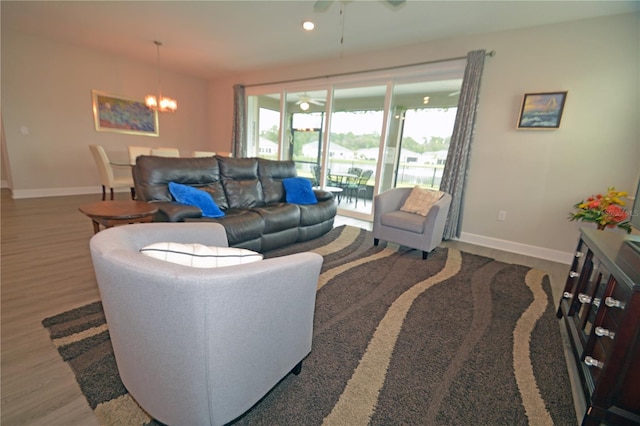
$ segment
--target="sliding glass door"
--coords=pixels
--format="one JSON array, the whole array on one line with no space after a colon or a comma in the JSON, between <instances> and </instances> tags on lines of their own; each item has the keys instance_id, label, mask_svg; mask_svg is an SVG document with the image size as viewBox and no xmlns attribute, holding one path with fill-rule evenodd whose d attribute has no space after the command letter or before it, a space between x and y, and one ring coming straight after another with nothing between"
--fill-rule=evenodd
<instances>
[{"instance_id":1,"label":"sliding glass door","mask_svg":"<svg viewBox=\"0 0 640 426\"><path fill-rule=\"evenodd\" d=\"M309 178L315 186L329 188L339 197L339 214L370 220L372 216L372 199L376 194L395 187L408 186L439 187L451 137L465 62L453 61L404 70L382 72L377 75L365 72L362 76L354 75L257 87L247 89L248 155L272 159L291 160L295 162L298 175Z\"/></svg>"},{"instance_id":2,"label":"sliding glass door","mask_svg":"<svg viewBox=\"0 0 640 426\"><path fill-rule=\"evenodd\" d=\"M330 185L343 189L338 201L343 214L349 213L366 218L372 214L372 199L376 180L380 148L384 141L383 135L385 119L385 102L387 85L378 85L352 88L338 88L334 90L330 126L326 172Z\"/></svg>"},{"instance_id":3,"label":"sliding glass door","mask_svg":"<svg viewBox=\"0 0 640 426\"><path fill-rule=\"evenodd\" d=\"M439 188L455 120L459 91L461 83L460 79L421 82L399 83L394 85L391 109L393 111L387 148L387 154L384 166L385 178L381 184L381 191L394 187L409 187L418 186L435 189Z\"/></svg>"},{"instance_id":4,"label":"sliding glass door","mask_svg":"<svg viewBox=\"0 0 640 426\"><path fill-rule=\"evenodd\" d=\"M255 96L249 96L247 100L248 115L247 142L247 157L259 157L269 159L279 159L280 124L281 120L280 107L280 93Z\"/></svg>"},{"instance_id":5,"label":"sliding glass door","mask_svg":"<svg viewBox=\"0 0 640 426\"><path fill-rule=\"evenodd\" d=\"M283 153L283 158L295 161L298 175L310 178L315 186L320 186L320 176L324 134L326 125L325 103L327 94L327 90L318 90L316 91L294 92L286 92L285 119Z\"/></svg>"}]
</instances>

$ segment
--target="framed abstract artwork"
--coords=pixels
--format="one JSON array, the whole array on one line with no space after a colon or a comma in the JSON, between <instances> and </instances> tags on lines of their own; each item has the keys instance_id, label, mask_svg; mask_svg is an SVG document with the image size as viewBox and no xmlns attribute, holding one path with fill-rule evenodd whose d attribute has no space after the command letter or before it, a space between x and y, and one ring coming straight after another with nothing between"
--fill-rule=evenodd
<instances>
[{"instance_id":1,"label":"framed abstract artwork","mask_svg":"<svg viewBox=\"0 0 640 426\"><path fill-rule=\"evenodd\" d=\"M96 90L92 90L92 103L95 126L96 131L115 132L128 134L152 136L159 136L158 113L148 108L142 100L131 99L107 94Z\"/></svg>"},{"instance_id":2,"label":"framed abstract artwork","mask_svg":"<svg viewBox=\"0 0 640 426\"><path fill-rule=\"evenodd\" d=\"M563 92L529 93L524 95L517 125L518 129L559 129L566 99L568 91Z\"/></svg>"}]
</instances>

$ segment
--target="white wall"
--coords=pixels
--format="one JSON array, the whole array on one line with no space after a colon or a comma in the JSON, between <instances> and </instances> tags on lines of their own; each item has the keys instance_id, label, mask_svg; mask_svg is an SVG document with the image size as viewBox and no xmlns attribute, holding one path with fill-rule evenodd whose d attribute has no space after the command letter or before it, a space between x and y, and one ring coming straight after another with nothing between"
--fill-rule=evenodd
<instances>
[{"instance_id":1,"label":"white wall","mask_svg":"<svg viewBox=\"0 0 640 426\"><path fill-rule=\"evenodd\" d=\"M594 192L604 191L613 184L620 190L634 191L640 167L640 86L640 26L637 13L555 25L469 37L462 37L355 57L331 60L300 66L289 66L249 73L233 79L216 81L210 86L211 104L218 119L230 123L232 118L232 84L256 84L465 56L468 51L479 49L496 50L496 56L486 59L465 204L462 239L480 244L567 262L577 242L578 224L566 220L572 205ZM569 91L560 130L517 130L515 125L524 92ZM231 126L210 128L214 141L231 140ZM498 209L507 211L507 221L497 222Z\"/></svg>"},{"instance_id":2,"label":"white wall","mask_svg":"<svg viewBox=\"0 0 640 426\"><path fill-rule=\"evenodd\" d=\"M468 241L565 261L577 241L578 225L565 220L574 203L611 185L632 192L640 170L640 84L640 26L637 13L471 37L461 37L352 57L337 58L314 63L278 67L209 82L170 73L163 73L163 92L177 99L180 107L175 115L160 115L160 138L95 132L91 108L91 88L137 98L156 90L155 68L119 58L2 29L2 112L11 185L15 196L37 196L98 191L99 180L87 144L98 143L125 159L127 145L176 146L186 152L194 149L228 151L231 141L234 84L255 84L458 57L477 49L496 50L496 55L486 61L466 199L462 238ZM554 131L517 131L515 127L523 92L569 90L561 128ZM497 222L498 209L507 211L507 221ZM21 126L29 127L29 135L21 134Z\"/></svg>"},{"instance_id":3,"label":"white wall","mask_svg":"<svg viewBox=\"0 0 640 426\"><path fill-rule=\"evenodd\" d=\"M92 89L131 98L143 99L146 94L157 92L157 69L152 66L66 44L57 43L38 37L13 32L2 28L2 110L6 147L13 195L17 198L34 196L59 195L98 192L100 184L96 168L88 148L88 144L101 144L115 160L127 160L127 145L160 146L175 146L185 152L208 149L208 116L207 84L204 80L163 71L161 75L162 92L178 100L178 111L174 113L159 113L159 137L155 137L95 131L92 109Z\"/></svg>"}]
</instances>

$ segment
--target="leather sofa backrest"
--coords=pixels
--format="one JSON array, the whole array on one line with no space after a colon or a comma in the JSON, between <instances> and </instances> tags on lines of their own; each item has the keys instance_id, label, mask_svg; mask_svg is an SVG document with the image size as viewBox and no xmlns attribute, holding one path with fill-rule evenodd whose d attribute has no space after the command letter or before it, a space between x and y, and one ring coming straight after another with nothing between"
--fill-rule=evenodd
<instances>
[{"instance_id":1,"label":"leather sofa backrest","mask_svg":"<svg viewBox=\"0 0 640 426\"><path fill-rule=\"evenodd\" d=\"M137 157L133 173L137 198L142 201L172 201L172 197L168 189L168 182L174 182L192 186L207 190L213 197L217 205L222 209L227 208L228 204L222 184L219 165L216 157L190 158L173 158L145 155Z\"/></svg>"},{"instance_id":2,"label":"leather sofa backrest","mask_svg":"<svg viewBox=\"0 0 640 426\"><path fill-rule=\"evenodd\" d=\"M282 180L286 178L297 176L295 162L291 161L279 161L269 160L258 158L258 172L264 195L264 201L267 203L284 202L286 198Z\"/></svg>"},{"instance_id":3,"label":"leather sofa backrest","mask_svg":"<svg viewBox=\"0 0 640 426\"><path fill-rule=\"evenodd\" d=\"M265 204L264 195L258 174L258 162L257 158L242 158L224 157L216 156L220 169L220 175L224 188L228 204L230 208L240 208L244 209L261 206Z\"/></svg>"},{"instance_id":4,"label":"leather sofa backrest","mask_svg":"<svg viewBox=\"0 0 640 426\"><path fill-rule=\"evenodd\" d=\"M216 204L223 210L230 208L249 208L262 206L268 203L284 202L286 198L282 179L297 176L295 162L269 160L258 158L209 157L191 158L173 158L141 155L137 157L133 172L137 197L141 201L158 201L171 202L173 199L168 189L169 181L192 186L206 191L211 194Z\"/></svg>"}]
</instances>

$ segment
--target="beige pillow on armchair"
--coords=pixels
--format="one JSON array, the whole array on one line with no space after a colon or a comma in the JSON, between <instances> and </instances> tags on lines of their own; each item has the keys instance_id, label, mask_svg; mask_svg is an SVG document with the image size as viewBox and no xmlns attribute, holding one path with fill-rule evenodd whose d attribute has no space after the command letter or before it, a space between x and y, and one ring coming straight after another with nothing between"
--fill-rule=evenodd
<instances>
[{"instance_id":1,"label":"beige pillow on armchair","mask_svg":"<svg viewBox=\"0 0 640 426\"><path fill-rule=\"evenodd\" d=\"M402 211L426 216L433 204L435 204L444 194L444 192L427 189L415 186L404 204L400 209Z\"/></svg>"}]
</instances>

